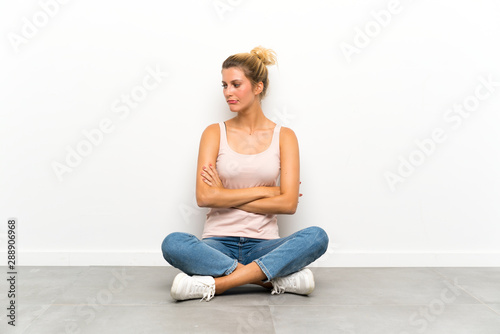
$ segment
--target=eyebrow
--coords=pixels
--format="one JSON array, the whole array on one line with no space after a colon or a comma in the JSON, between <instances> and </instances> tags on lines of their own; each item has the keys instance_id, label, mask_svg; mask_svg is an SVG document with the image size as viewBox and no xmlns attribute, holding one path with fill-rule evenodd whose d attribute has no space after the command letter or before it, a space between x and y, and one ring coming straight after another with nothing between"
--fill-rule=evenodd
<instances>
[{"instance_id":1,"label":"eyebrow","mask_svg":"<svg viewBox=\"0 0 500 334\"><path fill-rule=\"evenodd\" d=\"M234 79L236 80L232 80L231 83L237 82L241 82L244 80L240 79ZM222 83L227 83L224 81L222 81Z\"/></svg>"}]
</instances>

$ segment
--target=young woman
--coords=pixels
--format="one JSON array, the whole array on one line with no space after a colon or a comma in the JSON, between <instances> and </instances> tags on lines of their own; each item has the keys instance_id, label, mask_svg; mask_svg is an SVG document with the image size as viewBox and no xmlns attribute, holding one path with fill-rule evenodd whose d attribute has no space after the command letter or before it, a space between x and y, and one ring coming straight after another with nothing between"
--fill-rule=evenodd
<instances>
[{"instance_id":1,"label":"young woman","mask_svg":"<svg viewBox=\"0 0 500 334\"><path fill-rule=\"evenodd\" d=\"M177 275L172 283L171 296L176 300L200 298L207 301L231 288L252 283L271 289L273 294L288 292L307 295L312 292L315 286L312 271L303 268L323 255L328 246L328 235L319 227L308 227L282 239L278 233L277 214L295 214L299 196L299 150L297 138L291 129L275 124L264 115L261 104L269 84L267 65L275 65L276 57L272 50L256 47L249 53L240 53L228 57L222 64L222 84L224 96L230 109L236 116L226 121L209 125L202 134L199 150L196 186L196 198L199 206L211 208L208 212L201 241L192 234L176 232L168 235L161 244L165 261L184 272Z\"/></svg>"}]
</instances>

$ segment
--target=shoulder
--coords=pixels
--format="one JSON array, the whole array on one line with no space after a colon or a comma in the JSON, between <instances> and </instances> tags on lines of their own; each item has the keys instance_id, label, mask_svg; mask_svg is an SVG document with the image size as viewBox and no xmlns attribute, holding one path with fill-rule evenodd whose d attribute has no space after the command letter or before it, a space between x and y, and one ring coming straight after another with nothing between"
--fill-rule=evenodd
<instances>
[{"instance_id":1,"label":"shoulder","mask_svg":"<svg viewBox=\"0 0 500 334\"><path fill-rule=\"evenodd\" d=\"M201 141L202 145L210 145L217 146L217 148L219 144L220 132L220 127L218 123L214 123L209 125L204 129L204 130L201 136Z\"/></svg>"},{"instance_id":2,"label":"shoulder","mask_svg":"<svg viewBox=\"0 0 500 334\"><path fill-rule=\"evenodd\" d=\"M291 129L287 127L282 126L280 130L280 136L279 145L280 151L282 155L287 153L288 152L298 152L299 148L299 146L297 138L294 131Z\"/></svg>"},{"instance_id":3,"label":"shoulder","mask_svg":"<svg viewBox=\"0 0 500 334\"><path fill-rule=\"evenodd\" d=\"M294 131L291 129L287 127L282 126L280 130L280 142L296 142L297 140L297 138Z\"/></svg>"},{"instance_id":4,"label":"shoulder","mask_svg":"<svg viewBox=\"0 0 500 334\"><path fill-rule=\"evenodd\" d=\"M203 136L207 136L209 137L216 136L220 135L220 128L219 123L215 123L208 125L203 132Z\"/></svg>"}]
</instances>

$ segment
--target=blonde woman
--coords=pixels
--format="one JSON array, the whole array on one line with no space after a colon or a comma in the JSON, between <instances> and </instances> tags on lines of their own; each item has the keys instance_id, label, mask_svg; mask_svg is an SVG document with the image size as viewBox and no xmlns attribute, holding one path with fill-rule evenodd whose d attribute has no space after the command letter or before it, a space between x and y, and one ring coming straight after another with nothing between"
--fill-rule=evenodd
<instances>
[{"instance_id":1,"label":"blonde woman","mask_svg":"<svg viewBox=\"0 0 500 334\"><path fill-rule=\"evenodd\" d=\"M222 84L224 96L230 110L237 115L227 121L209 125L202 134L199 149L196 185L196 196L199 207L210 207L201 240L192 234L176 232L168 235L162 243L163 256L168 263L182 271L174 279L170 294L174 300L199 299L207 301L231 288L247 284L256 284L271 290L272 294L287 292L306 295L312 292L315 286L312 271L304 268L322 255L328 247L328 236L322 228L314 226L306 228L284 238L280 238L277 223L277 214L295 214L299 197L299 150L297 137L291 129L274 123L265 116L261 106L261 99L265 96L269 83L267 66L276 64L276 54L270 49L256 47L249 53L240 53L228 57L222 64Z\"/></svg>"}]
</instances>

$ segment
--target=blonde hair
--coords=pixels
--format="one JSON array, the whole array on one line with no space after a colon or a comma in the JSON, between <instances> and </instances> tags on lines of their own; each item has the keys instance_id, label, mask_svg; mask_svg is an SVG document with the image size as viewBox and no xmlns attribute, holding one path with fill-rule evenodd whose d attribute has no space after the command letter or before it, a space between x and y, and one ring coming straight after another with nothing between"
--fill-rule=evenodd
<instances>
[{"instance_id":1,"label":"blonde hair","mask_svg":"<svg viewBox=\"0 0 500 334\"><path fill-rule=\"evenodd\" d=\"M277 64L276 53L272 50L259 46L254 48L248 53L239 53L228 57L222 64L222 69L227 69L233 67L240 68L251 82L254 87L258 82L263 82L263 89L259 96L261 100L266 94L269 83L267 66Z\"/></svg>"}]
</instances>

